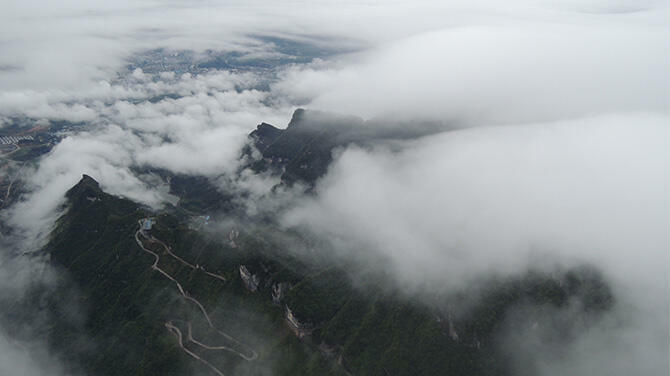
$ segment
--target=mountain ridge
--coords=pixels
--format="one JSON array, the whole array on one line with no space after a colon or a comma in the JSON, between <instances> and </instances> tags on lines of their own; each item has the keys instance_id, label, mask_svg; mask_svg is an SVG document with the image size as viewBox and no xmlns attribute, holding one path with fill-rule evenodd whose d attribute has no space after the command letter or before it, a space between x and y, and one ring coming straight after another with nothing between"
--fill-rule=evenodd
<instances>
[{"instance_id":1,"label":"mountain ridge","mask_svg":"<svg viewBox=\"0 0 670 376\"><path fill-rule=\"evenodd\" d=\"M314 247L308 240L275 227L272 223L245 223L245 227L228 227L224 233L206 235L191 226L193 218L175 216L167 212L153 212L130 200L105 193L95 179L85 174L66 194L68 208L59 220L44 251L51 255L52 263L68 273L78 288L77 301L86 302L86 322L80 334L96 345L93 350L79 351L77 335L60 329L50 333L51 342L89 373L100 375L176 375L209 369L191 358L185 350L194 351L215 368L241 374L310 375L345 374L387 375L390 369L397 375L514 375L514 366L499 352L497 338L506 328L509 313L522 308L529 317L540 317L548 309L560 311L579 301L578 308L569 319L555 322L566 334L597 320L616 303L610 289L598 271L587 266L548 273L531 270L520 275L481 281L480 299L463 315L455 315L459 295L442 294L429 303L398 294L388 273L375 272L364 277L364 283L352 283L351 261L331 258L327 252L303 253L290 252L289 247ZM317 153L324 157L340 144L313 123L306 137L301 122L309 120L308 112L300 112L285 131L262 122L250 136L257 150L265 149L265 158L286 168ZM229 354L211 354L190 341L191 326L203 340L219 341L210 324L250 345L259 356L251 362ZM294 176L296 183L302 179L318 179L318 174L327 172L328 160L315 161L312 174ZM288 161L273 161L272 147L287 153ZM557 343L571 340L556 334Z\"/></svg>"}]
</instances>

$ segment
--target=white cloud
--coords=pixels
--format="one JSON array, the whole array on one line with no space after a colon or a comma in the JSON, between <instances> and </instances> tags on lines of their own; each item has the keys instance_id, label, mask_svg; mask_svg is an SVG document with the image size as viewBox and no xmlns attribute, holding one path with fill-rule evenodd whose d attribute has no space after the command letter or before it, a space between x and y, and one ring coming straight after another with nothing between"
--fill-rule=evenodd
<instances>
[{"instance_id":1,"label":"white cloud","mask_svg":"<svg viewBox=\"0 0 670 376\"><path fill-rule=\"evenodd\" d=\"M663 277L667 275L668 147L667 5L659 1L391 1L321 1L132 2L68 1L55 4L35 0L6 4L0 17L0 68L0 92L0 115L87 122L86 131L66 138L35 168L28 181L32 192L13 208L9 221L31 232L32 240L49 228L66 191L85 173L99 180L104 190L156 206L166 198L164 190L154 188L133 174L131 167L165 168L175 172L215 175L235 170L239 148L251 128L262 121L284 125L296 103L368 117L383 115L397 119L436 118L461 125L485 125L407 143L402 151L347 149L319 186L319 197L303 201L285 216L287 226L304 226L339 245L369 250L390 260L401 282L465 283L473 274L519 272L534 259L551 259L561 263L592 262L604 270L621 298L632 305L633 318L623 331L610 331L614 337L586 334L575 348L575 352L621 338L623 347L602 347L602 356L575 361L572 368L577 375L599 366L592 361L628 352L634 342L658 363L658 337L649 332L664 325L660 305L668 296ZM155 82L141 69L122 79L115 78L127 58L144 49L241 50L256 56L272 55L271 44L248 37L252 34L285 36L319 41L326 46L367 46L366 51L286 69L267 93L253 89L266 77L259 73L212 72L201 76L163 71ZM272 184L262 178L242 181L257 198ZM545 372L550 375L567 363L546 363ZM168 94L182 96L153 103L146 100Z\"/></svg>"},{"instance_id":2,"label":"white cloud","mask_svg":"<svg viewBox=\"0 0 670 376\"><path fill-rule=\"evenodd\" d=\"M285 123L290 116L291 108L270 108L262 102L268 98L268 93L246 88L257 83L256 75L215 72L211 74L181 77L177 80L151 82L148 86L144 81L110 85L103 82L93 90L84 93L63 91L36 96L51 112L45 112L44 117L53 119L54 111L65 102L84 100L84 105L78 105L91 115L91 121L83 132L72 134L59 143L40 163L27 180L31 191L12 211L8 221L30 232L28 239L43 239L35 234L45 235L53 222L64 199L64 193L79 180L84 172L98 180L104 190L157 208L171 197L165 195L165 188L150 186L133 174L132 167L160 168L175 172L217 176L234 171L237 167L237 160L250 128L264 120ZM154 103L142 99L175 92L185 96L175 99L168 98ZM26 94L26 101L36 97ZM23 108L24 114L31 115L27 108Z\"/></svg>"},{"instance_id":3,"label":"white cloud","mask_svg":"<svg viewBox=\"0 0 670 376\"><path fill-rule=\"evenodd\" d=\"M397 276L399 284L411 291L421 288L458 290L482 277L492 274L513 275L538 266L591 264L602 270L617 299L617 307L609 321L582 334L565 357L556 359L538 350L537 357L546 363L542 374L552 375L568 366L576 374L623 375L633 369L661 371L667 366L667 348L658 347L667 341L669 295L667 285L670 178L670 135L666 117L654 114L614 114L577 120L519 126L481 127L446 133L407 143L401 150L351 148L344 151L317 187L318 197L301 201L284 215L284 226L307 229L364 262L372 255L390 261L385 267ZM618 370L619 362L603 363L603 359L628 359L633 355L648 359L644 366L630 364ZM579 351L593 347L601 352L583 354Z\"/></svg>"},{"instance_id":4,"label":"white cloud","mask_svg":"<svg viewBox=\"0 0 670 376\"><path fill-rule=\"evenodd\" d=\"M444 29L415 36L384 45L374 51L363 54L360 62L346 62L339 66L298 67L285 73L284 80L275 87L279 91L296 98L311 98L311 107L368 116L389 115L410 119L420 117L448 120L461 124L498 124L554 120L595 115L619 111L667 111L668 85L664 51L668 49L667 29L660 28L605 24L554 24L525 22L519 25L479 25Z\"/></svg>"},{"instance_id":5,"label":"white cloud","mask_svg":"<svg viewBox=\"0 0 670 376\"><path fill-rule=\"evenodd\" d=\"M493 128L477 128L446 133L410 143L400 153L383 150L369 151L354 148L344 152L318 187L319 196L289 213L287 219L289 224L305 224L338 237L364 240L370 247L395 259L399 272L442 280L445 274L451 283L488 270L513 271L525 267L533 250L549 251L568 260L593 261L616 269L618 275L625 277L625 271L653 269L662 272L652 259L663 256L664 228L668 223L667 213L662 205L669 192L667 186L668 136L664 117L644 114L595 117L576 121Z\"/></svg>"}]
</instances>

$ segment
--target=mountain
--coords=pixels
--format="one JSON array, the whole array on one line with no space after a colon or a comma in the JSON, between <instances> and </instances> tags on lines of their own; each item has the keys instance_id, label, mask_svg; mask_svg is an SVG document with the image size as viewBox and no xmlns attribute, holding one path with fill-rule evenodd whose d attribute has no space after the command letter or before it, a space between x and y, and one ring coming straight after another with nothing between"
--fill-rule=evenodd
<instances>
[{"instance_id":1,"label":"mountain","mask_svg":"<svg viewBox=\"0 0 670 376\"><path fill-rule=\"evenodd\" d=\"M445 125L427 122L407 123L378 119L366 121L358 117L335 114L326 112L296 109L286 129L279 129L267 123L261 123L250 135L253 146L260 153L260 157L253 158L252 147L245 148L245 153L254 161L247 166L257 172L269 171L281 176L282 183L290 185L300 182L312 188L316 180L324 175L333 159L333 152L338 149L353 145L361 147L369 147L399 140L414 139L448 129Z\"/></svg>"},{"instance_id":2,"label":"mountain","mask_svg":"<svg viewBox=\"0 0 670 376\"><path fill-rule=\"evenodd\" d=\"M384 270L358 275L352 261L309 250L323 246L302 234L284 231L272 222L230 219L231 225L204 224L200 216L186 217L169 212L154 212L132 201L105 193L93 178L86 175L66 193L68 209L58 221L44 252L50 256L52 265L68 277L52 292L47 309L53 322L46 334L55 350L74 367L92 375L302 375L513 375L515 367L500 349L499 334L508 329L510 315L522 309L526 318L539 317L550 308L580 307L551 322L559 329L550 340L560 344L571 341L567 334L599 318L615 304L611 291L598 271L587 266L549 273L537 270L510 277L492 277L481 280L475 292L479 298L465 306L463 296L474 292L426 293L427 299L406 296ZM360 120L298 110L285 131L264 123L251 133L247 156L257 152L263 156L247 167L256 171L275 171L286 184L313 183L326 172L335 148L353 143L361 145L402 137L396 132L376 133L356 130L366 125ZM71 308L79 307L82 323L73 325L62 302ZM517 330L533 330L538 324L536 319L518 323Z\"/></svg>"}]
</instances>

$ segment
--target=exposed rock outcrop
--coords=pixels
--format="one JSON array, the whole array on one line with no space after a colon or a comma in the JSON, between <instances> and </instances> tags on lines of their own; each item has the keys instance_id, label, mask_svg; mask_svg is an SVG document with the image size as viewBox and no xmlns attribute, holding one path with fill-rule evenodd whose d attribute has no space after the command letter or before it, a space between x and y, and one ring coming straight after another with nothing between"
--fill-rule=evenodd
<instances>
[{"instance_id":1,"label":"exposed rock outcrop","mask_svg":"<svg viewBox=\"0 0 670 376\"><path fill-rule=\"evenodd\" d=\"M285 304L285 318L287 322L289 327L294 333L297 337L301 339L309 335L311 335L314 329L313 325L299 321L297 317L296 318L291 309Z\"/></svg>"},{"instance_id":2,"label":"exposed rock outcrop","mask_svg":"<svg viewBox=\"0 0 670 376\"><path fill-rule=\"evenodd\" d=\"M257 292L260 281L260 277L257 275L250 272L246 266L240 264L239 270L240 276L245 286L248 290L252 292Z\"/></svg>"},{"instance_id":3,"label":"exposed rock outcrop","mask_svg":"<svg viewBox=\"0 0 670 376\"><path fill-rule=\"evenodd\" d=\"M284 297L286 292L289 288L289 284L285 282L280 282L272 285L272 297L273 303L279 305Z\"/></svg>"}]
</instances>

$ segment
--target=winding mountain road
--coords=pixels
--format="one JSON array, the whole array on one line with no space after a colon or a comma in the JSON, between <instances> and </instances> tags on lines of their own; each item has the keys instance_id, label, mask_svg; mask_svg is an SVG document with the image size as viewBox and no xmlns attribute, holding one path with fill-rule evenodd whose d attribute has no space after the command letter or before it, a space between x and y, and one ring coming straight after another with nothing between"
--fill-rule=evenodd
<instances>
[{"instance_id":1,"label":"winding mountain road","mask_svg":"<svg viewBox=\"0 0 670 376\"><path fill-rule=\"evenodd\" d=\"M151 266L151 269L156 270L176 285L182 297L196 305L202 313L210 328L211 328L230 341L248 350L249 354L245 354L232 348L225 346L208 346L193 338L191 327L191 323L187 322L188 328L187 341L208 350L217 350L230 352L248 361L252 361L258 358L258 353L250 347L217 328L212 322L206 310L200 302L188 294L177 280L164 270L159 267L160 256L156 253L145 247L140 236L152 242L159 244L164 248L165 252L184 264L195 269L202 269L187 262L171 252L171 248L161 241L152 236L150 238L142 229L142 220L139 221L140 226L135 235L135 240L142 250L154 256L154 262ZM221 371L184 346L182 332L170 322L166 322L165 325L168 330L177 336L180 347L184 351L190 356L198 360L206 365L220 376L224 376ZM205 272L209 275L219 279L225 281L224 277L211 273Z\"/></svg>"},{"instance_id":2,"label":"winding mountain road","mask_svg":"<svg viewBox=\"0 0 670 376\"><path fill-rule=\"evenodd\" d=\"M181 330L168 321L165 324L166 328L177 337L180 348L190 356L206 365L213 371L220 376L225 376L221 371L206 360L202 358L184 346Z\"/></svg>"},{"instance_id":3,"label":"winding mountain road","mask_svg":"<svg viewBox=\"0 0 670 376\"><path fill-rule=\"evenodd\" d=\"M206 274L213 277L226 282L226 278L220 275L206 271L202 266L198 265L194 265L186 261L172 252L171 247L167 245L155 237L151 236L150 240L154 241L158 243L163 246L167 253L175 259L180 262L186 266L195 270L200 270Z\"/></svg>"}]
</instances>

